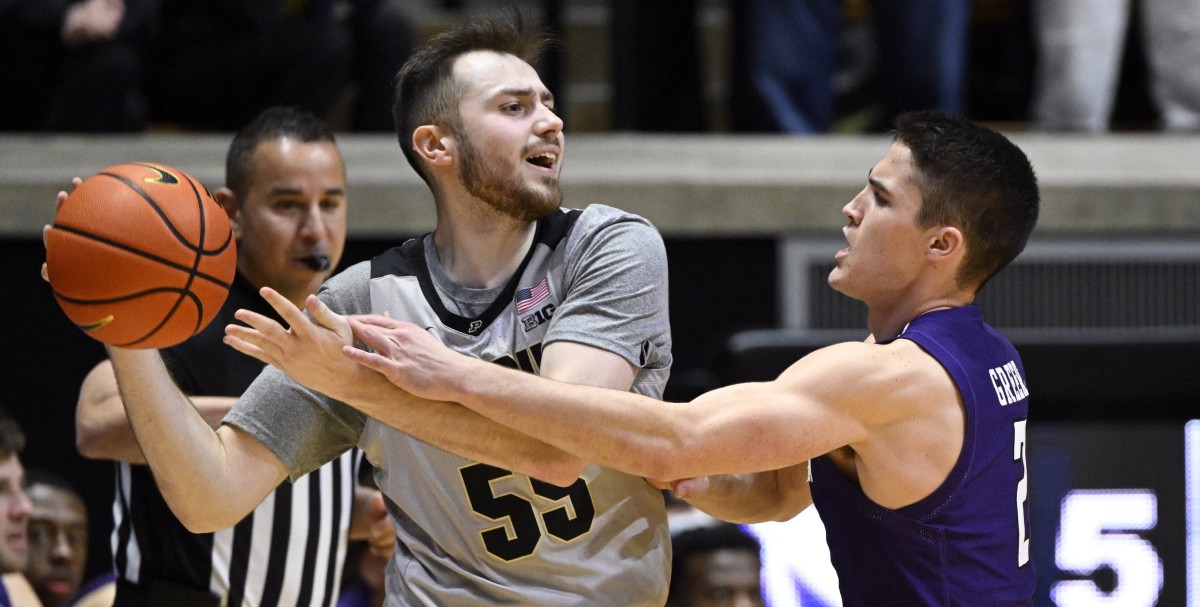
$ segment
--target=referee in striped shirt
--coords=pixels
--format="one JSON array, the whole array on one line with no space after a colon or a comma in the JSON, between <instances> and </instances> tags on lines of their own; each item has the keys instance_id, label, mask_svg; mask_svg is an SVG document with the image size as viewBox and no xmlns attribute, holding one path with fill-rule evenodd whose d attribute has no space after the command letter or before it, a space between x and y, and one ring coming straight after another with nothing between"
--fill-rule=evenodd
<instances>
[{"instance_id":1,"label":"referee in striped shirt","mask_svg":"<svg viewBox=\"0 0 1200 607\"><path fill-rule=\"evenodd\" d=\"M249 515L233 527L215 533L195 534L187 530L166 504L127 421L110 362L104 361L83 381L77 414L77 439L81 453L91 458L117 461L112 561L118 581L115 606L333 606L336 601L349 536L366 537L372 523L388 528L376 537L393 538L378 492L356 483L363 458L355 448L293 483L282 483ZM331 130L316 116L294 108L270 108L236 134L226 158L226 186L214 194L230 216L238 246L238 272L228 298L215 321L186 343L161 351L173 378L214 428L264 365L224 345L221 339L237 308L275 314L256 291L268 285L300 305L337 266L344 248L347 204L344 163Z\"/></svg>"}]
</instances>

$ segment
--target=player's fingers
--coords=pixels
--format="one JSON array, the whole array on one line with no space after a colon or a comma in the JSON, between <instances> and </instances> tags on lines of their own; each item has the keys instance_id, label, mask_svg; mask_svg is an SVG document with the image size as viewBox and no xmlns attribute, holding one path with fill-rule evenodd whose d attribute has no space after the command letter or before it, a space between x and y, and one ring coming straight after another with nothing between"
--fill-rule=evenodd
<instances>
[{"instance_id":1,"label":"player's fingers","mask_svg":"<svg viewBox=\"0 0 1200 607\"><path fill-rule=\"evenodd\" d=\"M269 287L262 287L259 291L261 295L290 327L295 331L302 331L307 329L310 321L304 316L303 312L290 301L273 289Z\"/></svg>"},{"instance_id":2,"label":"player's fingers","mask_svg":"<svg viewBox=\"0 0 1200 607\"><path fill-rule=\"evenodd\" d=\"M55 207L56 213L69 195L67 191L59 191L56 195L56 205ZM71 179L71 189L72 193L76 189L83 183L83 179L79 177L75 177Z\"/></svg>"},{"instance_id":3,"label":"player's fingers","mask_svg":"<svg viewBox=\"0 0 1200 607\"><path fill-rule=\"evenodd\" d=\"M395 534L386 516L383 520L373 524L369 532L368 539L371 552L377 556L386 557L390 557L394 549L395 539Z\"/></svg>"},{"instance_id":4,"label":"player's fingers","mask_svg":"<svg viewBox=\"0 0 1200 607\"><path fill-rule=\"evenodd\" d=\"M377 354L363 350L350 346L343 346L343 354L352 361L362 366L387 376L390 360Z\"/></svg>"},{"instance_id":5,"label":"player's fingers","mask_svg":"<svg viewBox=\"0 0 1200 607\"><path fill-rule=\"evenodd\" d=\"M228 340L234 340L239 344L244 344L245 348L249 348L262 351L266 354L265 350L267 345L271 344L271 340L261 332L255 329L249 328L240 325L232 324L226 327L224 339L231 345L236 345ZM243 351L244 347L238 347L239 351Z\"/></svg>"},{"instance_id":6,"label":"player's fingers","mask_svg":"<svg viewBox=\"0 0 1200 607\"><path fill-rule=\"evenodd\" d=\"M364 319L367 317L360 315L347 315L345 318L352 330L361 330L363 331L368 330L373 326Z\"/></svg>"},{"instance_id":7,"label":"player's fingers","mask_svg":"<svg viewBox=\"0 0 1200 607\"><path fill-rule=\"evenodd\" d=\"M364 325L369 325L384 328L393 328L399 326L400 322L388 315L368 314L348 316L347 318L352 318Z\"/></svg>"},{"instance_id":8,"label":"player's fingers","mask_svg":"<svg viewBox=\"0 0 1200 607\"><path fill-rule=\"evenodd\" d=\"M245 309L239 309L234 313L235 318L245 323L250 328L235 324L227 325L226 334L232 332L245 338L251 330L256 331L271 339L275 339L284 335L286 331L277 321L261 314Z\"/></svg>"},{"instance_id":9,"label":"player's fingers","mask_svg":"<svg viewBox=\"0 0 1200 607\"><path fill-rule=\"evenodd\" d=\"M45 225L42 230L42 241L45 249L48 245L48 237L51 226ZM47 264L43 261L40 272L41 277L44 281L49 282Z\"/></svg>"},{"instance_id":10,"label":"player's fingers","mask_svg":"<svg viewBox=\"0 0 1200 607\"><path fill-rule=\"evenodd\" d=\"M378 349L387 341L381 331L372 325L362 322L358 317L347 317L347 322L354 338L362 342L373 349Z\"/></svg>"},{"instance_id":11,"label":"player's fingers","mask_svg":"<svg viewBox=\"0 0 1200 607\"><path fill-rule=\"evenodd\" d=\"M355 319L347 318L347 324L351 334L350 338L352 342L362 344L363 349L369 349L386 353L390 350L387 340L379 331L372 327L355 321Z\"/></svg>"},{"instance_id":12,"label":"player's fingers","mask_svg":"<svg viewBox=\"0 0 1200 607\"><path fill-rule=\"evenodd\" d=\"M260 320L265 321L258 327L247 327L235 324L227 325L225 335L246 344L246 348L238 347L239 351L253 356L259 360L277 366L288 357L289 348L292 344L289 333L271 319L259 316Z\"/></svg>"},{"instance_id":13,"label":"player's fingers","mask_svg":"<svg viewBox=\"0 0 1200 607\"><path fill-rule=\"evenodd\" d=\"M318 324L323 327L340 333L347 325L343 317L334 312L322 301L314 295L309 295L306 301L306 307L309 313Z\"/></svg>"},{"instance_id":14,"label":"player's fingers","mask_svg":"<svg viewBox=\"0 0 1200 607\"><path fill-rule=\"evenodd\" d=\"M56 202L55 211L57 212L67 198L69 194L67 191L58 191L56 194ZM71 179L71 190L72 192L81 185L83 180L77 176Z\"/></svg>"},{"instance_id":15,"label":"player's fingers","mask_svg":"<svg viewBox=\"0 0 1200 607\"><path fill-rule=\"evenodd\" d=\"M673 485L673 490L676 496L682 499L687 498L695 498L703 495L708 491L710 483L710 478L706 476L677 480Z\"/></svg>"},{"instance_id":16,"label":"player's fingers","mask_svg":"<svg viewBox=\"0 0 1200 607\"><path fill-rule=\"evenodd\" d=\"M222 339L223 343L246 355L250 356L260 361L270 365L274 365L278 362L264 350L256 345L238 337L227 333Z\"/></svg>"}]
</instances>

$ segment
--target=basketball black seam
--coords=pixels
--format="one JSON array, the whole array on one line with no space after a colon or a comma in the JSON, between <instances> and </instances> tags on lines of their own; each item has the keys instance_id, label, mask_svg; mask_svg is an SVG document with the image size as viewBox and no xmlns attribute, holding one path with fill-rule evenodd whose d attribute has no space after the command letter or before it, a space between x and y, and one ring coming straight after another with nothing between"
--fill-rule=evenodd
<instances>
[{"instance_id":1,"label":"basketball black seam","mask_svg":"<svg viewBox=\"0 0 1200 607\"><path fill-rule=\"evenodd\" d=\"M203 238L201 237L199 245L192 245L175 226L170 217L166 214L155 200L135 183L124 176L112 173L102 172L98 174L113 178L123 183L133 190L148 203L164 224L175 237L177 241L190 250L197 251L203 251ZM203 236L203 227L200 235Z\"/></svg>"},{"instance_id":2,"label":"basketball black seam","mask_svg":"<svg viewBox=\"0 0 1200 607\"><path fill-rule=\"evenodd\" d=\"M196 295L190 291L184 291L180 296L168 314L164 315L158 324L140 338L124 344L117 344L117 347L128 347L136 345L152 337L168 323L178 309L180 304L185 297L192 299L199 313L197 316L197 326L191 331L191 335L195 335L199 330L199 324L203 316L203 310L202 303Z\"/></svg>"},{"instance_id":3,"label":"basketball black seam","mask_svg":"<svg viewBox=\"0 0 1200 607\"><path fill-rule=\"evenodd\" d=\"M191 292L186 289L173 287L156 287L124 295L108 298L89 298L85 299L72 297L54 291L54 295L67 302L80 305L101 305L122 302L157 293L174 293L182 295Z\"/></svg>"},{"instance_id":4,"label":"basketball black seam","mask_svg":"<svg viewBox=\"0 0 1200 607\"><path fill-rule=\"evenodd\" d=\"M195 252L195 258L185 286L190 291L190 287L195 280L203 255L203 246L207 229L206 215L203 202L194 182L190 177L184 174L191 188L198 208L199 228L198 248ZM192 331L193 336L199 330L204 314L203 303L197 299L195 303L198 310L196 325ZM183 299L179 298L167 317L170 318L177 310Z\"/></svg>"},{"instance_id":5,"label":"basketball black seam","mask_svg":"<svg viewBox=\"0 0 1200 607\"><path fill-rule=\"evenodd\" d=\"M98 235L72 227L57 224L53 224L52 228L66 232L110 246L162 264L188 274L196 276L227 289L231 287L231 282L226 282L206 273L192 270L187 266L129 246L119 242L113 241Z\"/></svg>"},{"instance_id":6,"label":"basketball black seam","mask_svg":"<svg viewBox=\"0 0 1200 607\"><path fill-rule=\"evenodd\" d=\"M121 344L114 344L118 347L129 347L134 346L152 337L168 323L178 309L180 304L184 298L191 298L199 313L197 317L197 326L191 331L191 335L195 335L199 330L199 323L203 316L202 311L202 303L196 295L190 291L183 291L180 295L175 304L168 313L163 316L156 326L151 329L141 337L132 341Z\"/></svg>"},{"instance_id":7,"label":"basketball black seam","mask_svg":"<svg viewBox=\"0 0 1200 607\"><path fill-rule=\"evenodd\" d=\"M113 345L117 347L130 347L142 342L154 336L173 316L181 301L186 298L192 299L197 309L200 313L197 318L202 318L202 303L196 295L189 290L167 287L161 287L145 290L114 298L102 299L79 299L66 296L57 291L53 291L57 297L69 303L83 306L108 304L131 300L156 293L175 293L180 296L169 312L163 315L158 324L141 336L131 341ZM198 327L192 330L191 334L195 335L198 331Z\"/></svg>"},{"instance_id":8,"label":"basketball black seam","mask_svg":"<svg viewBox=\"0 0 1200 607\"><path fill-rule=\"evenodd\" d=\"M195 180L185 173L180 172L186 179L198 208L199 222L199 236L197 245L192 245L176 227L157 201L130 179L114 173L102 172L97 174L113 178L124 184L139 195L159 217L178 243L194 254L191 267L155 255L83 230L55 224L54 228L106 245L183 272L187 276L182 287L160 287L105 300L83 300L65 296L55 290L55 295L65 301L78 305L98 305L129 300L156 293L172 293L178 295L173 304L154 327L137 339L120 344L113 344L120 348L134 346L152 337L172 319L185 299L192 300L197 312L196 322L189 334L194 335L200 330L204 315L204 304L191 288L198 277L227 289L232 285L200 271L200 267L205 256L215 256L224 253L233 241L232 230L214 251L206 250L204 245L208 226L203 199L197 187ZM134 163L176 179L174 183L179 183L175 175L156 166L144 163Z\"/></svg>"},{"instance_id":9,"label":"basketball black seam","mask_svg":"<svg viewBox=\"0 0 1200 607\"><path fill-rule=\"evenodd\" d=\"M194 182L186 173L179 173L186 178L198 208L199 226L198 244L193 246L176 227L157 202L139 186L126 177L112 173L99 173L114 178L125 184L143 198L159 216L162 222L182 245L195 254L192 267L184 270L188 276L183 288L188 289L199 273L199 266L206 252L203 247L207 228L203 202ZM204 316L203 304L197 301L199 312L197 319L197 327L192 331L193 335L198 328L200 319ZM169 319L175 312L182 301L182 297L175 302L168 314ZM159 167L141 162L139 165L158 172L163 170ZM225 242L219 250L224 250Z\"/></svg>"}]
</instances>

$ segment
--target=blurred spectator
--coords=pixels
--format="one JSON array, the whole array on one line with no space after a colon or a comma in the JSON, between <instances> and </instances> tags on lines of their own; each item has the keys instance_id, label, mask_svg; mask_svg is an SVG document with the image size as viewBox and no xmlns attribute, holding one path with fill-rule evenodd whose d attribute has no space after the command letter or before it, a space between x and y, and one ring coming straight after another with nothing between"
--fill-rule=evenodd
<instances>
[{"instance_id":1,"label":"blurred spectator","mask_svg":"<svg viewBox=\"0 0 1200 607\"><path fill-rule=\"evenodd\" d=\"M355 130L395 132L391 115L392 79L414 45L414 29L396 0L272 0L248 3L241 0L173 0L163 4L162 33L156 40L148 78L153 121L191 129L235 131L269 105L298 106L335 125L339 123L336 115L349 90L352 96L345 127Z\"/></svg>"},{"instance_id":2,"label":"blurred spectator","mask_svg":"<svg viewBox=\"0 0 1200 607\"><path fill-rule=\"evenodd\" d=\"M78 492L63 479L44 471L30 470L27 482L27 493L32 503L32 513L29 520L29 557L25 574L45 607L95 607L112 605L115 594L115 576L111 572L81 587L86 567L89 529L86 507Z\"/></svg>"},{"instance_id":3,"label":"blurred spectator","mask_svg":"<svg viewBox=\"0 0 1200 607\"><path fill-rule=\"evenodd\" d=\"M341 19L348 26L352 40L352 79L355 86L349 128L354 131L395 132L392 110L393 94L393 79L415 45L416 29L397 0L341 0L342 7L348 14Z\"/></svg>"},{"instance_id":4,"label":"blurred spectator","mask_svg":"<svg viewBox=\"0 0 1200 607\"><path fill-rule=\"evenodd\" d=\"M156 0L0 0L0 131L71 131L96 132L139 131L147 125L147 108L142 86L142 59L145 46L154 33L157 17Z\"/></svg>"},{"instance_id":5,"label":"blurred spectator","mask_svg":"<svg viewBox=\"0 0 1200 607\"><path fill-rule=\"evenodd\" d=\"M761 549L758 540L735 524L718 523L711 525L703 525L672 534L673 560L667 607L762 607L764 603L761 586Z\"/></svg>"},{"instance_id":6,"label":"blurred spectator","mask_svg":"<svg viewBox=\"0 0 1200 607\"><path fill-rule=\"evenodd\" d=\"M652 132L698 132L706 129L705 101L696 18L697 0L674 0L670 2L649 2L638 0L613 0L611 4L613 28L613 129Z\"/></svg>"},{"instance_id":7,"label":"blurred spectator","mask_svg":"<svg viewBox=\"0 0 1200 607\"><path fill-rule=\"evenodd\" d=\"M822 133L830 131L835 115L834 98L845 0L749 0L731 4L735 20L734 130ZM876 128L888 127L895 116L907 110L934 109L961 115L965 110L965 78L971 3L966 0L869 1L877 61L878 98L884 112Z\"/></svg>"},{"instance_id":8,"label":"blurred spectator","mask_svg":"<svg viewBox=\"0 0 1200 607\"><path fill-rule=\"evenodd\" d=\"M0 409L0 606L7 607L17 606L28 607L40 604L23 573L28 561L27 534L27 525L32 506L24 490L24 471L19 456L25 445L25 436L15 421Z\"/></svg>"},{"instance_id":9,"label":"blurred spectator","mask_svg":"<svg viewBox=\"0 0 1200 607\"><path fill-rule=\"evenodd\" d=\"M148 85L153 121L198 129L236 131L269 105L298 106L327 120L350 73L351 40L334 16L335 0L172 0L163 3L161 34L156 39L149 61Z\"/></svg>"},{"instance_id":10,"label":"blurred spectator","mask_svg":"<svg viewBox=\"0 0 1200 607\"><path fill-rule=\"evenodd\" d=\"M1038 129L1052 131L1103 132L1108 131L1119 81L1121 60L1131 20L1132 0L1035 0L1034 27L1039 58L1035 78L1034 118ZM1150 74L1151 96L1159 110L1162 128L1168 131L1183 132L1200 130L1200 29L1200 3L1195 0L1140 0L1136 2L1141 22L1141 34Z\"/></svg>"}]
</instances>

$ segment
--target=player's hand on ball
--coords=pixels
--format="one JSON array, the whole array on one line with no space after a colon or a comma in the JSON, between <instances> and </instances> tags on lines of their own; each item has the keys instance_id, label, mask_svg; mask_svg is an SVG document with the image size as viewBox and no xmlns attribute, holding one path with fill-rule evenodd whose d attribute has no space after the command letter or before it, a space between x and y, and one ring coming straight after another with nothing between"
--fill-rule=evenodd
<instances>
[{"instance_id":1,"label":"player's hand on ball","mask_svg":"<svg viewBox=\"0 0 1200 607\"><path fill-rule=\"evenodd\" d=\"M89 336L108 345L124 348L147 349L170 347L193 337L214 319L225 300L236 270L236 245L228 215L205 187L188 173L160 163L132 162L107 167L86 179L73 179L70 193L58 192L53 223L42 232L46 249L45 274L56 301L69 320Z\"/></svg>"},{"instance_id":2,"label":"player's hand on ball","mask_svg":"<svg viewBox=\"0 0 1200 607\"><path fill-rule=\"evenodd\" d=\"M68 196L68 192L64 191L59 191L56 196L55 213L56 215L60 209ZM42 238L44 249L47 245L49 232L53 227L48 224L43 226L42 233ZM41 276L44 281L49 282L49 278L47 270L47 264L43 261L40 272ZM72 191L77 188L82 184L82 178L76 177L71 180L71 187Z\"/></svg>"}]
</instances>

